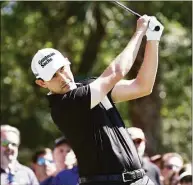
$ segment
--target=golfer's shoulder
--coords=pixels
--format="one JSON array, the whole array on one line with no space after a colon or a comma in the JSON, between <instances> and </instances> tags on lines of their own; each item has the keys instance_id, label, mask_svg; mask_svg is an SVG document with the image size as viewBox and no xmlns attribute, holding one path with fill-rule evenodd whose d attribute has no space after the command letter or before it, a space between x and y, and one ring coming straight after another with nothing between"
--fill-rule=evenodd
<instances>
[{"instance_id":1,"label":"golfer's shoulder","mask_svg":"<svg viewBox=\"0 0 193 185\"><path fill-rule=\"evenodd\" d=\"M92 83L93 81L97 79L97 77L90 77L83 79L79 79L75 81L80 84L85 85Z\"/></svg>"}]
</instances>

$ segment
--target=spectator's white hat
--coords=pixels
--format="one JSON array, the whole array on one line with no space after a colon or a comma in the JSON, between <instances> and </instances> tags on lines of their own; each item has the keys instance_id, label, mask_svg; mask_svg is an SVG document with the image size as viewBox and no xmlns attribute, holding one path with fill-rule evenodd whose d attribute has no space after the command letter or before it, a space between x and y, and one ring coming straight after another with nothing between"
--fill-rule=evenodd
<instances>
[{"instance_id":1,"label":"spectator's white hat","mask_svg":"<svg viewBox=\"0 0 193 185\"><path fill-rule=\"evenodd\" d=\"M127 129L129 133L131 136L132 140L136 139L140 139L144 140L145 138L145 136L143 132L140 128L135 127L131 127Z\"/></svg>"},{"instance_id":2,"label":"spectator's white hat","mask_svg":"<svg viewBox=\"0 0 193 185\"><path fill-rule=\"evenodd\" d=\"M184 177L191 176L192 176L192 175L191 171L186 171L182 173L179 178L180 180L184 178Z\"/></svg>"},{"instance_id":3,"label":"spectator's white hat","mask_svg":"<svg viewBox=\"0 0 193 185\"><path fill-rule=\"evenodd\" d=\"M191 164L187 164L185 167L185 171L180 174L179 176L179 180L181 180L185 177L192 176L192 173Z\"/></svg>"},{"instance_id":4,"label":"spectator's white hat","mask_svg":"<svg viewBox=\"0 0 193 185\"><path fill-rule=\"evenodd\" d=\"M69 60L62 55L58 50L51 48L46 48L44 49L38 50L38 51L34 56L31 63L31 67L32 71L36 77L36 78L40 78L46 81L52 80L51 79L58 69L65 65L69 65L70 64Z\"/></svg>"}]
</instances>

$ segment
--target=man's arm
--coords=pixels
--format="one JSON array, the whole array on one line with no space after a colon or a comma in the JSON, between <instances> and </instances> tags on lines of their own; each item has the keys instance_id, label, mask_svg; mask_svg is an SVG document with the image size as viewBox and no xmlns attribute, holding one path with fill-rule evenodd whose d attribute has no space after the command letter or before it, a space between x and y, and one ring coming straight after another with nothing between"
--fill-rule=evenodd
<instances>
[{"instance_id":1,"label":"man's arm","mask_svg":"<svg viewBox=\"0 0 193 185\"><path fill-rule=\"evenodd\" d=\"M128 73L132 66L136 58L141 42L148 25L149 17L145 15L141 17L140 17L137 22L137 28L135 33L124 50L119 54L107 68L100 76L100 77L90 84L91 94L91 108L92 108L98 104L107 94L115 85L118 81L119 81Z\"/></svg>"},{"instance_id":2,"label":"man's arm","mask_svg":"<svg viewBox=\"0 0 193 185\"><path fill-rule=\"evenodd\" d=\"M156 76L158 64L158 51L159 41L162 34L163 29L164 29L163 25L159 22L157 20L155 17L151 17L148 28L146 32L147 40L147 44L146 44L144 60L142 65L136 78L136 79L130 81L128 80L122 81L116 84L116 85L112 92L112 98L114 102L119 102L137 98L150 94L152 91ZM160 29L159 31L155 31L150 28L155 28L155 25L159 25Z\"/></svg>"},{"instance_id":3,"label":"man's arm","mask_svg":"<svg viewBox=\"0 0 193 185\"><path fill-rule=\"evenodd\" d=\"M137 79L129 80L122 80L117 83L113 89L111 95L114 102L120 102L129 100L134 99L148 95L152 92L153 86L155 81L158 65L158 51L159 41L147 41L146 47L145 50L144 60L136 78Z\"/></svg>"}]
</instances>

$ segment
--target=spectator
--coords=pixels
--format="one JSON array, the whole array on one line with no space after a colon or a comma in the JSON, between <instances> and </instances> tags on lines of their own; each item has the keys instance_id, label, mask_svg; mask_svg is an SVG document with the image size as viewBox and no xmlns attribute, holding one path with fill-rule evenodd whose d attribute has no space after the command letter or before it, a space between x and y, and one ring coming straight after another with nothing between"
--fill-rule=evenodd
<instances>
[{"instance_id":1,"label":"spectator","mask_svg":"<svg viewBox=\"0 0 193 185\"><path fill-rule=\"evenodd\" d=\"M145 148L146 147L145 136L143 132L140 128L132 127L131 127L127 129L134 143L137 150L139 156L142 162L142 167L146 172L147 176L156 184L154 185L159 185L161 184L160 180L160 176L161 176L159 168L151 162L150 162L148 158L144 156Z\"/></svg>"},{"instance_id":2,"label":"spectator","mask_svg":"<svg viewBox=\"0 0 193 185\"><path fill-rule=\"evenodd\" d=\"M17 159L18 155L18 148L20 144L20 131L16 128L9 125L1 125L1 131L0 129L1 135L1 174L1 185L15 184L24 185L37 185L39 184L37 179L35 175L31 169L19 163Z\"/></svg>"},{"instance_id":3,"label":"spectator","mask_svg":"<svg viewBox=\"0 0 193 185\"><path fill-rule=\"evenodd\" d=\"M75 167L73 166L77 164L75 155L70 146L67 139L63 136L55 140L55 143L53 151L53 156L56 167L56 171L52 175L45 179L41 182L41 185L54 185L52 184L59 185L65 185L69 184L71 185L75 184L76 185L78 182L78 170L76 166ZM56 174L60 173L59 174L59 175Z\"/></svg>"},{"instance_id":4,"label":"spectator","mask_svg":"<svg viewBox=\"0 0 193 185\"><path fill-rule=\"evenodd\" d=\"M179 172L179 185L192 185L192 173L191 164L188 164L184 165L184 166Z\"/></svg>"},{"instance_id":5,"label":"spectator","mask_svg":"<svg viewBox=\"0 0 193 185\"><path fill-rule=\"evenodd\" d=\"M69 144L67 139L63 136L64 137L61 137L55 140L55 144L53 152L54 163L55 161L56 167L57 173L58 173L63 170L67 168L66 163L65 165L65 160L66 156L71 150L71 148Z\"/></svg>"},{"instance_id":6,"label":"spectator","mask_svg":"<svg viewBox=\"0 0 193 185\"><path fill-rule=\"evenodd\" d=\"M53 176L55 176L56 170L56 168L55 163L54 163L51 149L47 148L43 148L35 152L32 158L32 167L41 185L42 184L50 184L48 183L52 181Z\"/></svg>"},{"instance_id":7,"label":"spectator","mask_svg":"<svg viewBox=\"0 0 193 185\"><path fill-rule=\"evenodd\" d=\"M73 151L71 150L66 156L65 160L65 164L67 169L62 170L59 174L55 177L53 185L77 185L79 180L78 169L77 164L77 160L75 155Z\"/></svg>"},{"instance_id":8,"label":"spectator","mask_svg":"<svg viewBox=\"0 0 193 185\"><path fill-rule=\"evenodd\" d=\"M177 153L167 153L163 155L162 160L161 171L163 184L166 185L171 185L176 184L176 182L178 179L178 174L183 165L183 160L181 156Z\"/></svg>"}]
</instances>

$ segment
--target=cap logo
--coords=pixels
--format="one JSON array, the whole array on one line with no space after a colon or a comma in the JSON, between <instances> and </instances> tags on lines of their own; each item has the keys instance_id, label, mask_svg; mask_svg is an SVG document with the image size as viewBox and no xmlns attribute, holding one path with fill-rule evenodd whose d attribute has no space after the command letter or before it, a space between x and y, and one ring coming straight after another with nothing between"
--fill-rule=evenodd
<instances>
[{"instance_id":1,"label":"cap logo","mask_svg":"<svg viewBox=\"0 0 193 185\"><path fill-rule=\"evenodd\" d=\"M52 54L47 55L37 62L41 65L42 69L43 68L54 59L50 58L54 55L56 54L54 53L50 53Z\"/></svg>"}]
</instances>

